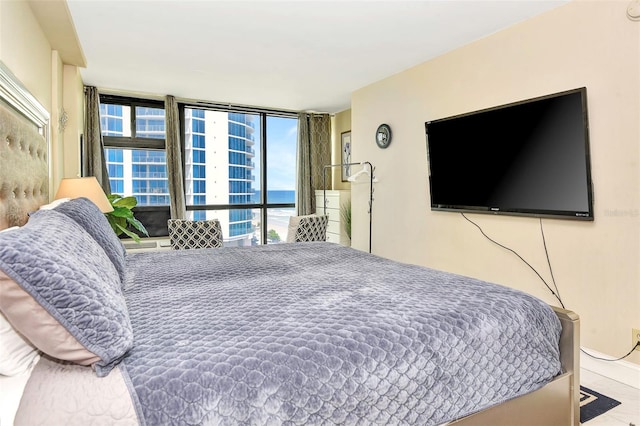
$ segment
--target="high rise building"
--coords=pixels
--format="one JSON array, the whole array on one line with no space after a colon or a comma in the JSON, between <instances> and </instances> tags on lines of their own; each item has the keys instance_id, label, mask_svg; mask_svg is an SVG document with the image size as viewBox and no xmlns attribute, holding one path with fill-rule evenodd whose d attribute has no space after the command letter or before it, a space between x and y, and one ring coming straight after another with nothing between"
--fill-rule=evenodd
<instances>
[{"instance_id":1,"label":"high rise building","mask_svg":"<svg viewBox=\"0 0 640 426\"><path fill-rule=\"evenodd\" d=\"M185 108L185 185L186 201L188 205L239 205L252 203L254 195L255 145L253 115L246 114ZM191 218L196 220L216 218L221 222L226 246L249 245L254 232L252 223L253 213L251 209L236 208L228 210L197 210L188 212Z\"/></svg>"}]
</instances>

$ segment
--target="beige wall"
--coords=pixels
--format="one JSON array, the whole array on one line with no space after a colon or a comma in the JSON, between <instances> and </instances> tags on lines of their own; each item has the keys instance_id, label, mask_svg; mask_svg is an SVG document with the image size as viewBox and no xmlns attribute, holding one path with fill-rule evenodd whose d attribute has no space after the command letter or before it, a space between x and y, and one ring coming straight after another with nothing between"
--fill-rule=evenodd
<instances>
[{"instance_id":1,"label":"beige wall","mask_svg":"<svg viewBox=\"0 0 640 426\"><path fill-rule=\"evenodd\" d=\"M82 126L82 84L77 66L65 64L58 51L54 49L40 23L34 14L31 6L26 0L0 1L0 59L42 105L46 108L50 115L50 160L52 173L50 184L50 197L53 197L61 178L75 176L79 170L79 139ZM64 133L60 129L58 123L63 110L73 115ZM66 3L40 3L40 5L62 9L62 16L67 20ZM60 22L47 22L49 30L58 26L61 30L68 30L69 22L60 19ZM63 51L79 52L79 47L73 43L69 46L59 46Z\"/></svg>"},{"instance_id":2,"label":"beige wall","mask_svg":"<svg viewBox=\"0 0 640 426\"><path fill-rule=\"evenodd\" d=\"M0 58L11 71L20 79L22 83L42 104L51 113L52 101L52 69L51 46L34 15L28 3L22 0L14 1L0 1Z\"/></svg>"},{"instance_id":3,"label":"beige wall","mask_svg":"<svg viewBox=\"0 0 640 426\"><path fill-rule=\"evenodd\" d=\"M63 84L64 88L63 97L63 105L68 118L64 134L63 162L62 167L62 177L73 177L80 176L81 172L80 147L80 138L83 131L84 117L84 87L80 73L80 69L72 65L64 65L63 72Z\"/></svg>"},{"instance_id":4,"label":"beige wall","mask_svg":"<svg viewBox=\"0 0 640 426\"><path fill-rule=\"evenodd\" d=\"M62 178L62 174L64 162L64 153L63 136L60 125L60 119L63 113L63 64L58 51L54 50L51 52L52 70L51 78L52 86L52 106L50 110L51 118L51 147L49 159L52 171L52 175L50 180L51 192L51 196L55 196L59 183Z\"/></svg>"},{"instance_id":5,"label":"beige wall","mask_svg":"<svg viewBox=\"0 0 640 426\"><path fill-rule=\"evenodd\" d=\"M553 272L565 305L579 314L582 320L582 346L613 356L621 356L631 348L631 327L640 328L640 138L640 23L627 20L625 13L628 1L586 1L578 0L357 91L352 96L352 132L354 161L372 161L379 181L375 186L373 252L386 257L464 274L518 288L535 295L552 304L558 305L540 279L513 254L491 243L458 213L430 211L427 179L425 121L569 89L587 86L588 97L595 222L546 219L542 221ZM472 218L493 238L518 252L551 283L538 219L472 214ZM368 188L352 184L353 246L366 251L368 241L368 224L366 200ZM383 122L391 124L394 139L387 150L377 149L373 137L376 127ZM637 351L628 361L640 363Z\"/></svg>"}]
</instances>

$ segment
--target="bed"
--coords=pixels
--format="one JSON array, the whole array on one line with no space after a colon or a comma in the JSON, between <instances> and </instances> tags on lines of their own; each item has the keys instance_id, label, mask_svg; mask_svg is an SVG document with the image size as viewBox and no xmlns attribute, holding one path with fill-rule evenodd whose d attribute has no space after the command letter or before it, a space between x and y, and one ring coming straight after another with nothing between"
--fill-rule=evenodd
<instances>
[{"instance_id":1,"label":"bed","mask_svg":"<svg viewBox=\"0 0 640 426\"><path fill-rule=\"evenodd\" d=\"M293 243L244 248L224 248L127 254L94 204L82 198L46 206L39 188L47 188L48 164L33 143L47 143L41 132L35 132L30 143L0 144L0 184L8 197L0 196L1 228L13 228L0 233L0 310L10 329L4 329L18 348L10 354L23 383L16 388L15 424L332 424L579 425L578 390L578 354L579 318L572 312L552 307L521 291L467 277L398 262L330 243ZM13 178L24 166L46 171L35 180ZM3 129L18 129L13 121L25 122L16 112L1 115ZM0 378L0 388L4 394L6 378Z\"/></svg>"}]
</instances>

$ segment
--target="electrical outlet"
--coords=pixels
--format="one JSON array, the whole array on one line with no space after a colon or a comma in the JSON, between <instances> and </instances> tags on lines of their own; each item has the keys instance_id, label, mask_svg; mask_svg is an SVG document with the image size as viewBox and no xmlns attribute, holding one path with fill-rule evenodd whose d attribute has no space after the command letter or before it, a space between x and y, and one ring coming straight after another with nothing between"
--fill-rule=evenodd
<instances>
[{"instance_id":1,"label":"electrical outlet","mask_svg":"<svg viewBox=\"0 0 640 426\"><path fill-rule=\"evenodd\" d=\"M639 341L640 343L640 329L632 329L632 345L636 345ZM635 347L636 352L637 351L640 351L640 345L639 345Z\"/></svg>"}]
</instances>

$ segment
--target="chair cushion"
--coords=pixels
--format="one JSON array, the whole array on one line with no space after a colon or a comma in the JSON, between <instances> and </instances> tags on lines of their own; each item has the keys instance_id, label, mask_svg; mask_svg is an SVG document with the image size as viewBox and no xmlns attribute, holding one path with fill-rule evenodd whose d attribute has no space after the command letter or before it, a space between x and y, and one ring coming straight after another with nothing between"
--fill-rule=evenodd
<instances>
[{"instance_id":1,"label":"chair cushion","mask_svg":"<svg viewBox=\"0 0 640 426\"><path fill-rule=\"evenodd\" d=\"M291 216L289 223L289 227L287 237L287 242L326 241L326 232L328 221L328 216L324 215L314 215L296 216Z\"/></svg>"}]
</instances>

